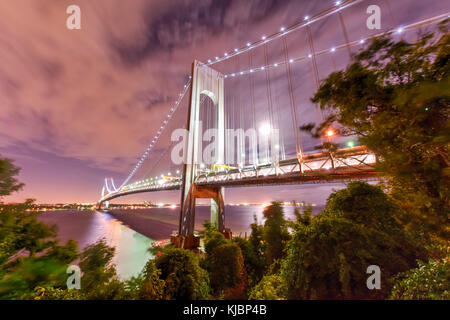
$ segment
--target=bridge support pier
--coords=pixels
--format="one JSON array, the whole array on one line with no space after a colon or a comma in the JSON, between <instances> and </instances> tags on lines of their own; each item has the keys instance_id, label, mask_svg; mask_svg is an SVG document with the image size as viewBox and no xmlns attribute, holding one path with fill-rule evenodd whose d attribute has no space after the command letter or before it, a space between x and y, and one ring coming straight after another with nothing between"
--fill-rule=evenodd
<instances>
[{"instance_id":1,"label":"bridge support pier","mask_svg":"<svg viewBox=\"0 0 450 320\"><path fill-rule=\"evenodd\" d=\"M211 199L211 224L224 234L226 238L231 238L231 231L225 227L224 218L225 220L224 191L224 187L203 187L192 184L185 199L182 204L181 209L180 222L178 235L171 238L171 242L176 246L188 249L197 248L200 244L200 238L194 234L195 224L195 209L196 199L202 198Z\"/></svg>"},{"instance_id":2,"label":"bridge support pier","mask_svg":"<svg viewBox=\"0 0 450 320\"><path fill-rule=\"evenodd\" d=\"M207 198L211 199L211 222L219 231L223 232L226 236L231 237L231 232L226 230L224 226L224 187L213 187L199 186L195 183L200 165L204 163L203 155L199 147L202 142L202 135L200 123L200 108L201 101L200 97L202 94L208 96L213 101L216 112L217 134L215 141L215 153L213 163L221 165L225 163L224 155L225 151L224 77L221 73L198 61L194 61L192 67L192 84L191 89L187 123L187 128L189 128L189 137L187 143L187 153L183 173L183 182L181 192L181 207L178 236L172 237L172 243L179 247L188 248L194 248L198 247L200 243L200 239L194 235L195 221L195 206L197 198Z\"/></svg>"}]
</instances>

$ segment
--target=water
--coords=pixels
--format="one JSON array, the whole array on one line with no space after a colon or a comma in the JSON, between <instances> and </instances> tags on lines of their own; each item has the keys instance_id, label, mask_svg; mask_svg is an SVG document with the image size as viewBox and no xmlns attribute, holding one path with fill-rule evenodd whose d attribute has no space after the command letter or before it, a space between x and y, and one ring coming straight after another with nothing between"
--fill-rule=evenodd
<instances>
[{"instance_id":1,"label":"water","mask_svg":"<svg viewBox=\"0 0 450 320\"><path fill-rule=\"evenodd\" d=\"M80 249L104 237L108 244L116 248L116 253L113 261L116 265L119 276L123 279L127 279L138 274L152 256L147 250L155 240L168 239L173 231L178 229L179 208L149 208L151 209L127 210L112 210L108 213L92 211L78 211L74 210L60 211L51 211L43 213L39 219L48 224L56 224L58 228L58 239L64 243L70 239L77 240ZM226 206L226 216L225 225L232 230L234 235L250 235L250 225L256 216L259 223L263 223L263 206ZM204 221L209 220L210 212L209 206L197 206L195 229L199 231L203 230ZM294 220L294 206L283 206L286 219ZM315 214L324 207L318 206L312 209Z\"/></svg>"},{"instance_id":2,"label":"water","mask_svg":"<svg viewBox=\"0 0 450 320\"><path fill-rule=\"evenodd\" d=\"M151 245L153 240L123 225L124 224L107 213L103 213L92 211L71 211L51 211L43 213L38 219L48 224L56 224L58 227L58 239L64 243L68 240L72 239L77 241L80 249L84 248L102 238L106 239L107 244L116 248L115 254L113 261L116 266L119 277L125 279L135 276L141 271L145 264L152 256L148 250Z\"/></svg>"}]
</instances>

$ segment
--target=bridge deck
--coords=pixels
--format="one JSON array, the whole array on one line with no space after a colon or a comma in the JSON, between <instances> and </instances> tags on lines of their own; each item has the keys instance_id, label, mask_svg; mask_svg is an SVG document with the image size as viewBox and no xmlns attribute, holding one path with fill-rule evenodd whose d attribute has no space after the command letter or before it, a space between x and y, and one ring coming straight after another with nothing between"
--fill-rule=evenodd
<instances>
[{"instance_id":1,"label":"bridge deck","mask_svg":"<svg viewBox=\"0 0 450 320\"><path fill-rule=\"evenodd\" d=\"M342 149L331 155L328 153L318 153L304 156L301 165L296 158L280 161L275 163L220 171L217 172L205 169L198 169L199 172L194 183L201 186L213 186L236 187L263 185L297 184L312 183L324 183L336 181L345 181L357 179L369 179L377 177L378 175L374 168L375 156L367 151L364 147L356 147L354 148ZM124 187L120 190L106 195L99 201L102 202L127 195L148 192L175 190L181 189L182 180L170 180L163 182L144 182L140 184L130 185Z\"/></svg>"}]
</instances>

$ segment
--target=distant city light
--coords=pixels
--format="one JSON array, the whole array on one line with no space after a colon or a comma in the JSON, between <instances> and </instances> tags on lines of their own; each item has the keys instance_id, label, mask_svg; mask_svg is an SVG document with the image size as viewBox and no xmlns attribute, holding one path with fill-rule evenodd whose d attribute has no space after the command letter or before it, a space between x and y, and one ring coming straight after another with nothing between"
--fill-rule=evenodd
<instances>
[{"instance_id":1,"label":"distant city light","mask_svg":"<svg viewBox=\"0 0 450 320\"><path fill-rule=\"evenodd\" d=\"M350 140L351 141L347 141L346 145L348 148L352 148L356 145L355 144L354 142Z\"/></svg>"}]
</instances>

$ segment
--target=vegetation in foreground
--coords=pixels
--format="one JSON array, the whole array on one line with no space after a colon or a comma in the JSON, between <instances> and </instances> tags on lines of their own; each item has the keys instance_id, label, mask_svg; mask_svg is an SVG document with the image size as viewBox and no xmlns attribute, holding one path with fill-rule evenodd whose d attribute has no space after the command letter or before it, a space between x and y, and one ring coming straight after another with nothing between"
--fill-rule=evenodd
<instances>
[{"instance_id":1,"label":"vegetation in foreground","mask_svg":"<svg viewBox=\"0 0 450 320\"><path fill-rule=\"evenodd\" d=\"M25 210L33 207L32 200L18 205L0 204L0 299L449 299L450 278L449 255L449 118L449 33L441 25L441 36L427 33L414 43L394 42L387 38L375 39L368 48L356 56L353 64L345 70L333 73L323 83L312 100L331 112L331 116L317 128L311 125L301 128L319 136L331 126L343 135L357 136L359 140L378 156L377 168L386 178L382 185L375 186L362 182L352 182L344 189L332 193L323 211L313 217L310 208L303 211L296 209L296 221L286 221L281 205L275 202L264 210L264 225L255 220L251 226L252 232L248 239L236 237L229 241L209 224L205 224L205 254L199 255L187 250L167 247L156 252L139 275L127 281L121 281L112 262L114 250L101 241L88 247L79 253L75 241L62 245L55 240L57 230L38 222L36 213ZM0 159L0 197L20 189L22 185L14 178L19 171L8 159ZM82 271L81 290L66 290L67 265L77 261ZM369 290L366 285L367 269L371 264L381 267L381 290ZM319 147L333 151L336 146L328 142Z\"/></svg>"}]
</instances>

